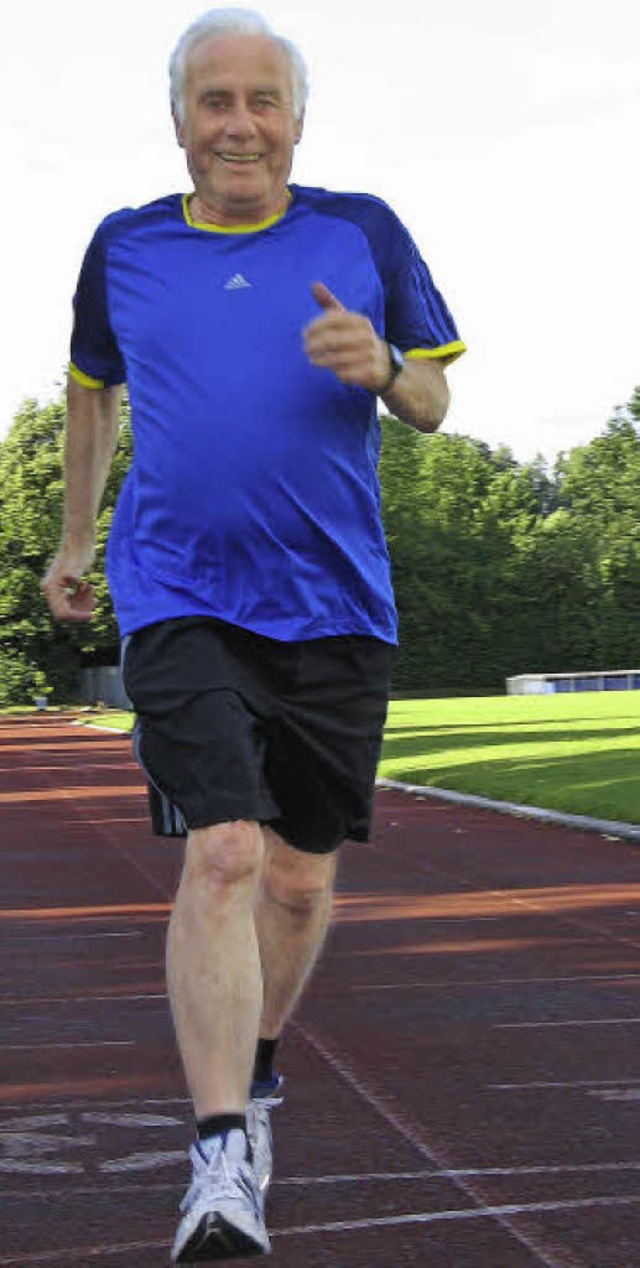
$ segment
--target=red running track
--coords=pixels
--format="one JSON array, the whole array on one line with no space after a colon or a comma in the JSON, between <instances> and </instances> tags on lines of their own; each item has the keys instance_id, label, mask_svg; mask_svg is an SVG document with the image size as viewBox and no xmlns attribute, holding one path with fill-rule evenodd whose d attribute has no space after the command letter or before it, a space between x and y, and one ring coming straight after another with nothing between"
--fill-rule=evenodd
<instances>
[{"instance_id":1,"label":"red running track","mask_svg":"<svg viewBox=\"0 0 640 1268\"><path fill-rule=\"evenodd\" d=\"M640 964L640 855L637 846L387 791L379 793L374 842L344 847L333 931L319 970L281 1049L288 1099L276 1118L277 1170L270 1200L274 1268L534 1268L636 1268L640 1261ZM148 832L143 788L126 739L45 715L0 723L1 961L0 1266L151 1268L167 1264L179 1200L186 1186L191 1120L168 1018L163 979L164 931L180 864L181 842L156 840Z\"/></svg>"}]
</instances>

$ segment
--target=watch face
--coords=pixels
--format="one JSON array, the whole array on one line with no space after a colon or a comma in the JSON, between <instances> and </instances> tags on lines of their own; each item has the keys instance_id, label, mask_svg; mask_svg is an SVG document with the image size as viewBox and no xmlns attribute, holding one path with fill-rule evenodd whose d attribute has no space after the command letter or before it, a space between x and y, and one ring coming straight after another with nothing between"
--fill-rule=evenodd
<instances>
[{"instance_id":1,"label":"watch face","mask_svg":"<svg viewBox=\"0 0 640 1268\"><path fill-rule=\"evenodd\" d=\"M377 389L379 395L383 395L392 386L405 364L403 356L399 349L389 342L385 342L389 353L389 374L383 385Z\"/></svg>"}]
</instances>

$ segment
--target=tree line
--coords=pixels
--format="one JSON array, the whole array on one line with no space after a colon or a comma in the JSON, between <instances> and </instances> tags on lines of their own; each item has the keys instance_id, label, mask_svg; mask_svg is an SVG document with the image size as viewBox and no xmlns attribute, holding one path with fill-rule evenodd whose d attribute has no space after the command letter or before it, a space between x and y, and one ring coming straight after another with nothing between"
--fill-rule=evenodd
<instances>
[{"instance_id":1,"label":"tree line","mask_svg":"<svg viewBox=\"0 0 640 1268\"><path fill-rule=\"evenodd\" d=\"M541 458L522 465L509 451L457 434L421 435L390 417L383 418L380 469L383 516L391 558L402 637L394 677L394 691L433 694L503 690L505 678L516 673L636 668L640 662L640 387L625 406L617 408L599 437L560 456L551 468ZM105 544L116 496L133 451L127 399L121 409L119 447L108 480L98 524L96 566L92 578L99 602L90 626L64 627L52 624L39 585L59 538L62 506L62 471L65 407L63 398L42 408L34 401L25 402L0 448L0 705L23 703L42 693L58 701L74 697L80 665L117 662L117 630L103 574Z\"/></svg>"}]
</instances>

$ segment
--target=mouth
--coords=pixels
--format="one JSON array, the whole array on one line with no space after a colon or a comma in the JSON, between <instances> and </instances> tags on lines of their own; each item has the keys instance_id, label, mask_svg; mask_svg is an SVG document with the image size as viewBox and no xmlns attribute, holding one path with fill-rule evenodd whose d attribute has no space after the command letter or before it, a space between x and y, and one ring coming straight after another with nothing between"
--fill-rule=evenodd
<instances>
[{"instance_id":1,"label":"mouth","mask_svg":"<svg viewBox=\"0 0 640 1268\"><path fill-rule=\"evenodd\" d=\"M223 152L218 152L217 157L222 161L229 164L249 165L257 163L261 159L262 155L258 153L250 154L235 154Z\"/></svg>"}]
</instances>

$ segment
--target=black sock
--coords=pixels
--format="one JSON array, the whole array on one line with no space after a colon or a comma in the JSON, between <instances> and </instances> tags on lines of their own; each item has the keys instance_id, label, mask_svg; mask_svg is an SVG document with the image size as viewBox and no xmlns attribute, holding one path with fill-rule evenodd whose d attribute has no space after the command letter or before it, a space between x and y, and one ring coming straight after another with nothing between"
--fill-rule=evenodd
<instances>
[{"instance_id":1,"label":"black sock","mask_svg":"<svg viewBox=\"0 0 640 1268\"><path fill-rule=\"evenodd\" d=\"M273 1081L274 1077L273 1063L279 1038L267 1039L260 1038L258 1041L255 1060L253 1078L253 1083L267 1084Z\"/></svg>"},{"instance_id":2,"label":"black sock","mask_svg":"<svg viewBox=\"0 0 640 1268\"><path fill-rule=\"evenodd\" d=\"M228 1114L213 1115L197 1120L197 1134L200 1142L217 1135L223 1135L234 1129L240 1129L246 1134L247 1128L246 1115L241 1113L226 1113Z\"/></svg>"}]
</instances>

